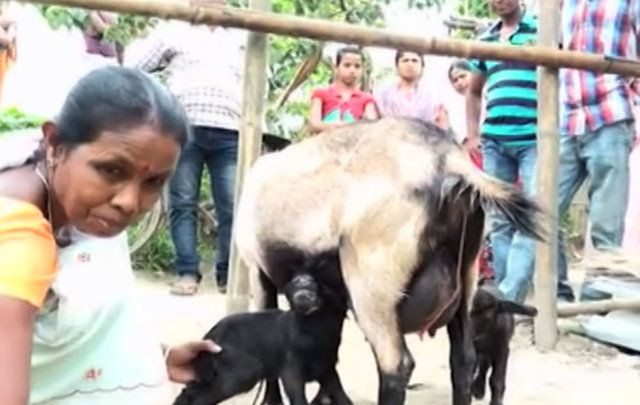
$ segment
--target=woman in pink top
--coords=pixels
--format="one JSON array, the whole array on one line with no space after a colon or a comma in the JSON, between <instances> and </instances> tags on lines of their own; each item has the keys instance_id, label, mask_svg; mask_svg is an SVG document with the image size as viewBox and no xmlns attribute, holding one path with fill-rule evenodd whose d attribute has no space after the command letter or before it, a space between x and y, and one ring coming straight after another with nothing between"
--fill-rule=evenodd
<instances>
[{"instance_id":1,"label":"woman in pink top","mask_svg":"<svg viewBox=\"0 0 640 405\"><path fill-rule=\"evenodd\" d=\"M395 57L396 70L399 80L386 85L376 91L374 97L382 117L395 117L412 118L427 122L433 122L443 128L448 129L449 125L445 109L442 103L437 100L426 85L421 81L425 65L423 56L414 52L398 50Z\"/></svg>"}]
</instances>

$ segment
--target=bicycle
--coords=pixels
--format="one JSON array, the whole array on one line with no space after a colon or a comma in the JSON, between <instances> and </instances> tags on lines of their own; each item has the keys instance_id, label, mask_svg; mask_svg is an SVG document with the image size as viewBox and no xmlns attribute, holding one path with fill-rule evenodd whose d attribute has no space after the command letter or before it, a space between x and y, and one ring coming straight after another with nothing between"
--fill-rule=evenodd
<instances>
[{"instance_id":1,"label":"bicycle","mask_svg":"<svg viewBox=\"0 0 640 405\"><path fill-rule=\"evenodd\" d=\"M135 223L130 226L128 230L128 237L130 249L130 253L133 255L145 246L152 238L156 231L166 224L168 212L168 190L166 187L161 197L154 206L151 211L144 215ZM202 236L213 239L217 236L218 223L213 200L208 197L199 202L197 216L198 229ZM271 134L263 134L262 154L280 150L290 144L290 140Z\"/></svg>"}]
</instances>

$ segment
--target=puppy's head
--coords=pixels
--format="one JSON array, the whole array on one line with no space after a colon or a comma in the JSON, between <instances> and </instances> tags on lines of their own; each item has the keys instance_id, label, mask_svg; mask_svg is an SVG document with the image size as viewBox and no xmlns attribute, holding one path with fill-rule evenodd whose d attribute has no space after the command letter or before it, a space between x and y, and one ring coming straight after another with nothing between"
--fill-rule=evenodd
<instances>
[{"instance_id":1,"label":"puppy's head","mask_svg":"<svg viewBox=\"0 0 640 405\"><path fill-rule=\"evenodd\" d=\"M471 310L470 317L475 337L479 336L483 334L490 328L496 325L499 314L519 314L533 317L537 315L537 309L531 306L515 302L505 299L497 288L490 286L481 286L475 293Z\"/></svg>"},{"instance_id":2,"label":"puppy's head","mask_svg":"<svg viewBox=\"0 0 640 405\"><path fill-rule=\"evenodd\" d=\"M285 295L290 305L293 312L299 315L305 316L313 313L317 311L321 308L323 303L318 284L316 282L312 276L308 274L296 274L285 287Z\"/></svg>"}]
</instances>

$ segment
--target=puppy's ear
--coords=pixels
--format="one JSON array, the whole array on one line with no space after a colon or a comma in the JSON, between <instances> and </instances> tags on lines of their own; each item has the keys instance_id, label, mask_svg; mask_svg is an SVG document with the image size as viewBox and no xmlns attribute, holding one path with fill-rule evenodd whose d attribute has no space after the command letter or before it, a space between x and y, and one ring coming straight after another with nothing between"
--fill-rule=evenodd
<instances>
[{"instance_id":1,"label":"puppy's ear","mask_svg":"<svg viewBox=\"0 0 640 405\"><path fill-rule=\"evenodd\" d=\"M498 312L506 313L519 314L534 317L536 316L538 312L536 308L528 305L522 304L507 300L500 300L498 306Z\"/></svg>"}]
</instances>

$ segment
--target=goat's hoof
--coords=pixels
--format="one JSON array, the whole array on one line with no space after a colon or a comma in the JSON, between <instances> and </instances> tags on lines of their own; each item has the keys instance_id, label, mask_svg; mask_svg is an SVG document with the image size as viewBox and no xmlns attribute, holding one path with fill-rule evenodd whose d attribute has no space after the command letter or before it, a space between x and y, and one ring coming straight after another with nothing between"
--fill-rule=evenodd
<instances>
[{"instance_id":1,"label":"goat's hoof","mask_svg":"<svg viewBox=\"0 0 640 405\"><path fill-rule=\"evenodd\" d=\"M473 397L477 400L481 400L484 398L485 394L485 385L484 381L475 380L471 388L472 393Z\"/></svg>"}]
</instances>

